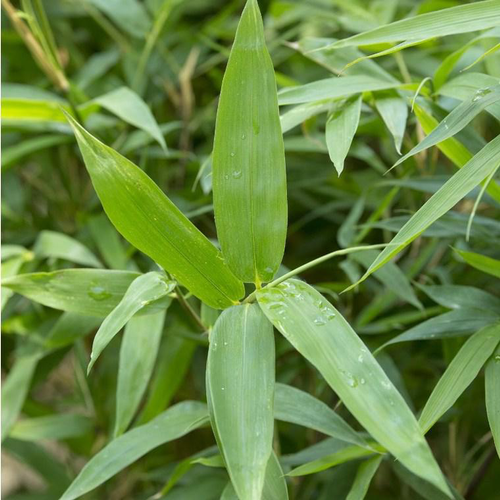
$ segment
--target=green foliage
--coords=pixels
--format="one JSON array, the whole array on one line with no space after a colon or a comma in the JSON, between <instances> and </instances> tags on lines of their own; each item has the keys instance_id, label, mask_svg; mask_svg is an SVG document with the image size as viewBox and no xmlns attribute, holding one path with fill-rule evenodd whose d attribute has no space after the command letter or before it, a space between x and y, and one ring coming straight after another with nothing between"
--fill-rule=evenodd
<instances>
[{"instance_id":1,"label":"green foliage","mask_svg":"<svg viewBox=\"0 0 500 500\"><path fill-rule=\"evenodd\" d=\"M443 499L496 500L500 450L500 192L498 175L500 164L500 1L376 0L324 1L88 0L82 1L2 0L4 14L3 49L2 333L3 343L2 442L6 456L7 500L138 498L176 500ZM25 479L24 468L36 472L37 484Z\"/></svg>"}]
</instances>

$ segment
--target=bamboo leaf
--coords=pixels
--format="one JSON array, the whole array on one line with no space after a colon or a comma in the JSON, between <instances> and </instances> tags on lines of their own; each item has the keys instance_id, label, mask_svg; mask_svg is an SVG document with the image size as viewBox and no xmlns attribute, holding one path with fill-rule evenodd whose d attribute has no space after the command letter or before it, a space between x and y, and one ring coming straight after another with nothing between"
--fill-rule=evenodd
<instances>
[{"instance_id":1,"label":"bamboo leaf","mask_svg":"<svg viewBox=\"0 0 500 500\"><path fill-rule=\"evenodd\" d=\"M213 156L213 181L214 209L218 235L223 252L229 266L238 277L247 282L261 283L270 281L277 271L283 257L287 226L287 199L284 148L279 118L275 77L272 62L265 44L263 26L257 0L248 0L242 14L223 80L217 116Z\"/></svg>"},{"instance_id":2,"label":"bamboo leaf","mask_svg":"<svg viewBox=\"0 0 500 500\"><path fill-rule=\"evenodd\" d=\"M274 419L273 414L275 360L274 353L274 337L272 327L257 305L242 305L226 309L218 319L211 334L207 368L207 394L212 425L232 483L241 500L260 500L267 466L272 449Z\"/></svg>"},{"instance_id":3,"label":"bamboo leaf","mask_svg":"<svg viewBox=\"0 0 500 500\"><path fill-rule=\"evenodd\" d=\"M327 302L325 298L310 286L297 280L289 280L275 287L261 289L257 295L260 304L267 317L298 351L316 367L349 410L373 437L399 460L417 474L427 479L448 494L448 488L414 417L404 400L373 356L339 312Z\"/></svg>"},{"instance_id":4,"label":"bamboo leaf","mask_svg":"<svg viewBox=\"0 0 500 500\"><path fill-rule=\"evenodd\" d=\"M343 441L358 445L362 447L368 447L366 440L352 429L342 418L324 403L305 392L293 387L283 384L277 383L275 390L275 410L274 417L275 419L300 425L313 429Z\"/></svg>"},{"instance_id":5,"label":"bamboo leaf","mask_svg":"<svg viewBox=\"0 0 500 500\"><path fill-rule=\"evenodd\" d=\"M434 222L447 212L468 193L485 179L497 168L500 161L500 135L490 142L480 151L461 169L452 176L410 219L395 236L387 247L381 252L358 282L350 287L355 286L361 282L391 259L421 234Z\"/></svg>"},{"instance_id":6,"label":"bamboo leaf","mask_svg":"<svg viewBox=\"0 0 500 500\"><path fill-rule=\"evenodd\" d=\"M333 109L328 118L326 125L326 141L330 158L334 165L339 176L342 172L344 167L344 161L348 154L353 139L359 124L362 100L361 95L349 99L344 102L335 103Z\"/></svg>"},{"instance_id":7,"label":"bamboo leaf","mask_svg":"<svg viewBox=\"0 0 500 500\"><path fill-rule=\"evenodd\" d=\"M405 101L395 92L384 93L376 94L375 99L375 106L385 124L394 138L394 143L398 154L401 154L401 146L405 130L408 113L408 107Z\"/></svg>"},{"instance_id":8,"label":"bamboo leaf","mask_svg":"<svg viewBox=\"0 0 500 500\"><path fill-rule=\"evenodd\" d=\"M88 462L59 500L73 500L92 490L153 449L163 444L181 437L193 430L205 424L208 420L206 406L202 403L191 401L184 401L172 407L154 419L149 423L131 430L109 443Z\"/></svg>"},{"instance_id":9,"label":"bamboo leaf","mask_svg":"<svg viewBox=\"0 0 500 500\"><path fill-rule=\"evenodd\" d=\"M455 402L476 377L486 361L491 355L500 341L500 322L481 329L468 339L454 358L435 387L420 416L419 423L425 434L446 411L452 407Z\"/></svg>"},{"instance_id":10,"label":"bamboo leaf","mask_svg":"<svg viewBox=\"0 0 500 500\"><path fill-rule=\"evenodd\" d=\"M127 87L121 87L92 100L97 103L126 122L146 132L150 135L158 142L165 152L167 152L167 147L162 133L156 120L147 105L138 94Z\"/></svg>"},{"instance_id":11,"label":"bamboo leaf","mask_svg":"<svg viewBox=\"0 0 500 500\"><path fill-rule=\"evenodd\" d=\"M356 474L354 482L345 500L363 500L367 494L369 486L384 456L380 455L366 460L361 463Z\"/></svg>"},{"instance_id":12,"label":"bamboo leaf","mask_svg":"<svg viewBox=\"0 0 500 500\"><path fill-rule=\"evenodd\" d=\"M485 377L486 409L489 423L493 438L499 456L500 458L500 347L499 345L493 355L486 364Z\"/></svg>"},{"instance_id":13,"label":"bamboo leaf","mask_svg":"<svg viewBox=\"0 0 500 500\"><path fill-rule=\"evenodd\" d=\"M105 317L112 312L119 303L132 282L141 275L135 272L123 271L88 269L65 269L47 273L37 273L23 274L2 280L1 286L25 296L31 300L52 308L89 316ZM162 310L166 307L165 298L144 308L143 313L149 313Z\"/></svg>"},{"instance_id":14,"label":"bamboo leaf","mask_svg":"<svg viewBox=\"0 0 500 500\"><path fill-rule=\"evenodd\" d=\"M477 269L485 273L489 274L498 278L500 278L500 260L494 259L490 257L474 252L466 251L455 249L455 250L468 264Z\"/></svg>"},{"instance_id":15,"label":"bamboo leaf","mask_svg":"<svg viewBox=\"0 0 500 500\"><path fill-rule=\"evenodd\" d=\"M106 346L113 338L127 323L138 311L150 303L156 301L165 296L174 289L176 283L167 279L159 273L155 272L151 272L140 276L132 282L118 305L106 318L99 329L94 338L90 360L87 371L87 375L99 356Z\"/></svg>"},{"instance_id":16,"label":"bamboo leaf","mask_svg":"<svg viewBox=\"0 0 500 500\"><path fill-rule=\"evenodd\" d=\"M327 46L322 50L328 50L351 46L358 46L391 42L424 40L437 37L486 29L500 25L500 2L496 0L490 0L440 10L397 21L390 24L337 41Z\"/></svg>"},{"instance_id":17,"label":"bamboo leaf","mask_svg":"<svg viewBox=\"0 0 500 500\"><path fill-rule=\"evenodd\" d=\"M92 420L83 415L75 414L56 414L46 416L28 419L24 419L16 423L10 432L9 437L26 441L35 441L45 439L55 440L72 438L87 434L93 430Z\"/></svg>"},{"instance_id":18,"label":"bamboo leaf","mask_svg":"<svg viewBox=\"0 0 500 500\"><path fill-rule=\"evenodd\" d=\"M165 316L165 311L150 315L133 317L126 325L121 346L116 397L116 413L114 435L116 437L124 432L132 420L139 406L153 371L163 331Z\"/></svg>"},{"instance_id":19,"label":"bamboo leaf","mask_svg":"<svg viewBox=\"0 0 500 500\"><path fill-rule=\"evenodd\" d=\"M98 141L76 122L68 117L73 128L94 186L108 216L120 233L137 248L147 254L199 298L215 308L225 308L237 302L244 292L242 283L235 278L221 257L220 253L208 239L191 223L142 170L110 148Z\"/></svg>"}]
</instances>

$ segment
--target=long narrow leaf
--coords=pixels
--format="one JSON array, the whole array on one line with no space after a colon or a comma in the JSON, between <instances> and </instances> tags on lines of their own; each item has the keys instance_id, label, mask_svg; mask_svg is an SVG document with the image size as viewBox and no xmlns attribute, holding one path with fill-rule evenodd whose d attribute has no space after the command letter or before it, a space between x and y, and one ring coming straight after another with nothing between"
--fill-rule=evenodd
<instances>
[{"instance_id":1,"label":"long narrow leaf","mask_svg":"<svg viewBox=\"0 0 500 500\"><path fill-rule=\"evenodd\" d=\"M499 456L500 458L500 345L495 351L493 355L487 363L485 373L485 379L486 407L488 419L493 438Z\"/></svg>"},{"instance_id":2,"label":"long narrow leaf","mask_svg":"<svg viewBox=\"0 0 500 500\"><path fill-rule=\"evenodd\" d=\"M371 482L384 456L376 456L361 463L359 467L353 484L345 500L363 500L365 497Z\"/></svg>"}]
</instances>

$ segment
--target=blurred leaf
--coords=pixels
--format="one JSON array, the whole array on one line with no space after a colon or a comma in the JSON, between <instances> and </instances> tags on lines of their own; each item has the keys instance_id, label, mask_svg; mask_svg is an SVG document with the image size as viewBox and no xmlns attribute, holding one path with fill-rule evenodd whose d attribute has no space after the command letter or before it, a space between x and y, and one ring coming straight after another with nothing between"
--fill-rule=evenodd
<instances>
[{"instance_id":1,"label":"blurred leaf","mask_svg":"<svg viewBox=\"0 0 500 500\"><path fill-rule=\"evenodd\" d=\"M468 339L454 358L438 382L428 400L419 418L419 423L425 434L437 422L446 411L452 407L455 402L476 377L486 361L491 355L500 341L500 322L480 330Z\"/></svg>"},{"instance_id":2,"label":"blurred leaf","mask_svg":"<svg viewBox=\"0 0 500 500\"><path fill-rule=\"evenodd\" d=\"M415 419L404 400L375 359L340 313L327 302L325 298L310 286L297 280L289 280L271 289L265 288L258 292L258 300L265 313L275 326L296 349L318 369L349 410L374 438L398 459L417 474L427 479L447 493L447 486Z\"/></svg>"},{"instance_id":3,"label":"blurred leaf","mask_svg":"<svg viewBox=\"0 0 500 500\"><path fill-rule=\"evenodd\" d=\"M84 467L63 495L60 500L73 500L92 490L134 462L153 449L163 444L181 437L208 422L206 406L202 403L191 401L184 401L174 406L158 416L149 423L131 430L112 441L94 456Z\"/></svg>"},{"instance_id":4,"label":"blurred leaf","mask_svg":"<svg viewBox=\"0 0 500 500\"><path fill-rule=\"evenodd\" d=\"M128 123L147 132L158 142L165 152L167 152L167 147L161 131L152 113L147 105L138 94L127 87L121 87L92 100Z\"/></svg>"},{"instance_id":5,"label":"blurred leaf","mask_svg":"<svg viewBox=\"0 0 500 500\"><path fill-rule=\"evenodd\" d=\"M207 363L207 396L213 429L234 487L242 500L258 499L262 491L267 463L272 452L274 383L275 374L274 337L272 327L257 305L243 305L233 307L223 312L217 321L211 334L209 352Z\"/></svg>"},{"instance_id":6,"label":"blurred leaf","mask_svg":"<svg viewBox=\"0 0 500 500\"><path fill-rule=\"evenodd\" d=\"M272 62L265 44L264 32L257 0L248 0L242 14L223 80L218 109L213 154L213 181L214 209L218 235L224 256L230 268L242 281L259 283L271 281L278 269L283 256L287 229L287 197L284 149L279 117L275 78Z\"/></svg>"},{"instance_id":7,"label":"blurred leaf","mask_svg":"<svg viewBox=\"0 0 500 500\"><path fill-rule=\"evenodd\" d=\"M113 224L134 246L155 260L195 295L212 307L219 308L227 307L237 302L244 292L242 283L234 277L221 257L220 253L206 237L191 223L142 170L110 148L101 143L73 120L72 125L94 185L107 214Z\"/></svg>"},{"instance_id":8,"label":"blurred leaf","mask_svg":"<svg viewBox=\"0 0 500 500\"><path fill-rule=\"evenodd\" d=\"M344 161L348 154L353 139L359 124L362 100L360 94L343 102L334 103L334 107L327 120L326 125L326 141L328 148L330 158L334 165L339 176L342 172L344 167Z\"/></svg>"},{"instance_id":9,"label":"blurred leaf","mask_svg":"<svg viewBox=\"0 0 500 500\"><path fill-rule=\"evenodd\" d=\"M104 317L111 313L121 300L131 283L141 275L136 272L89 269L66 269L52 272L24 274L2 280L1 285L34 301L53 308L84 315ZM145 307L143 313L150 313L164 309L166 305L164 299Z\"/></svg>"},{"instance_id":10,"label":"blurred leaf","mask_svg":"<svg viewBox=\"0 0 500 500\"><path fill-rule=\"evenodd\" d=\"M365 439L356 432L336 413L324 403L307 393L288 385L277 383L275 389L275 408L274 419L292 423L313 429L346 442L352 443L366 448L368 445Z\"/></svg>"},{"instance_id":11,"label":"blurred leaf","mask_svg":"<svg viewBox=\"0 0 500 500\"><path fill-rule=\"evenodd\" d=\"M493 438L499 456L500 458L500 347L497 346L496 350L486 364L485 377L486 408L487 412L488 420Z\"/></svg>"},{"instance_id":12,"label":"blurred leaf","mask_svg":"<svg viewBox=\"0 0 500 500\"><path fill-rule=\"evenodd\" d=\"M160 342L162 336L165 317L165 311L159 313L146 316L133 317L126 325L121 346L116 399L116 413L114 433L115 437L123 433L131 422L138 408L151 376L157 356Z\"/></svg>"},{"instance_id":13,"label":"blurred leaf","mask_svg":"<svg viewBox=\"0 0 500 500\"><path fill-rule=\"evenodd\" d=\"M465 260L467 264L485 273L489 274L498 278L500 278L500 260L494 259L484 255L479 254L474 252L466 251L455 249L456 252Z\"/></svg>"},{"instance_id":14,"label":"blurred leaf","mask_svg":"<svg viewBox=\"0 0 500 500\"><path fill-rule=\"evenodd\" d=\"M94 338L87 373L88 374L99 356L106 346L113 338L128 322L137 312L145 306L165 296L174 289L176 283L167 279L159 273L155 272L151 272L140 276L131 283L120 302L112 312L106 317Z\"/></svg>"},{"instance_id":15,"label":"blurred leaf","mask_svg":"<svg viewBox=\"0 0 500 500\"><path fill-rule=\"evenodd\" d=\"M92 420L82 414L58 414L28 419L21 420L16 423L9 435L10 437L26 441L35 441L45 439L55 440L66 439L84 435L92 431L93 427Z\"/></svg>"},{"instance_id":16,"label":"blurred leaf","mask_svg":"<svg viewBox=\"0 0 500 500\"><path fill-rule=\"evenodd\" d=\"M354 482L348 495L346 500L363 500L367 494L370 483L378 469L383 457L384 456L376 456L364 461L359 465Z\"/></svg>"}]
</instances>

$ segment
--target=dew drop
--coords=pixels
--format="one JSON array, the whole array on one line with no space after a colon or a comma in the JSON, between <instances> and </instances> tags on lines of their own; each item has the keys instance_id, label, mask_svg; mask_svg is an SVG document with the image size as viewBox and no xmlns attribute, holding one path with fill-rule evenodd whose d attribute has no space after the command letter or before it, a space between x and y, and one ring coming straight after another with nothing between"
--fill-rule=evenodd
<instances>
[{"instance_id":1,"label":"dew drop","mask_svg":"<svg viewBox=\"0 0 500 500\"><path fill-rule=\"evenodd\" d=\"M97 285L95 285L90 287L88 291L88 296L97 301L102 301L107 299L111 297L112 296L104 287Z\"/></svg>"},{"instance_id":2,"label":"dew drop","mask_svg":"<svg viewBox=\"0 0 500 500\"><path fill-rule=\"evenodd\" d=\"M246 135L244 134L242 134L241 139L244 140L246 139Z\"/></svg>"},{"instance_id":3,"label":"dew drop","mask_svg":"<svg viewBox=\"0 0 500 500\"><path fill-rule=\"evenodd\" d=\"M232 157L236 156L235 155L235 152L231 152L230 155Z\"/></svg>"},{"instance_id":4,"label":"dew drop","mask_svg":"<svg viewBox=\"0 0 500 500\"><path fill-rule=\"evenodd\" d=\"M224 391L226 389L223 387L221 387L221 390Z\"/></svg>"},{"instance_id":5,"label":"dew drop","mask_svg":"<svg viewBox=\"0 0 500 500\"><path fill-rule=\"evenodd\" d=\"M358 358L358 362L363 363L364 361L364 357L363 355L359 355Z\"/></svg>"},{"instance_id":6,"label":"dew drop","mask_svg":"<svg viewBox=\"0 0 500 500\"><path fill-rule=\"evenodd\" d=\"M360 382L363 386L366 382L367 381L363 378L362 379L361 377Z\"/></svg>"},{"instance_id":7,"label":"dew drop","mask_svg":"<svg viewBox=\"0 0 500 500\"><path fill-rule=\"evenodd\" d=\"M229 179L229 175L227 174L224 176L225 180L228 180Z\"/></svg>"},{"instance_id":8,"label":"dew drop","mask_svg":"<svg viewBox=\"0 0 500 500\"><path fill-rule=\"evenodd\" d=\"M241 178L242 174L242 171L240 170L236 170L238 171L233 171L232 176L234 179L238 179Z\"/></svg>"},{"instance_id":9,"label":"dew drop","mask_svg":"<svg viewBox=\"0 0 500 500\"><path fill-rule=\"evenodd\" d=\"M494 361L497 363L500 363L500 355L495 355L494 357Z\"/></svg>"},{"instance_id":10,"label":"dew drop","mask_svg":"<svg viewBox=\"0 0 500 500\"><path fill-rule=\"evenodd\" d=\"M318 317L314 319L314 324L316 324L318 326L324 326L326 323L323 318L319 317Z\"/></svg>"}]
</instances>

